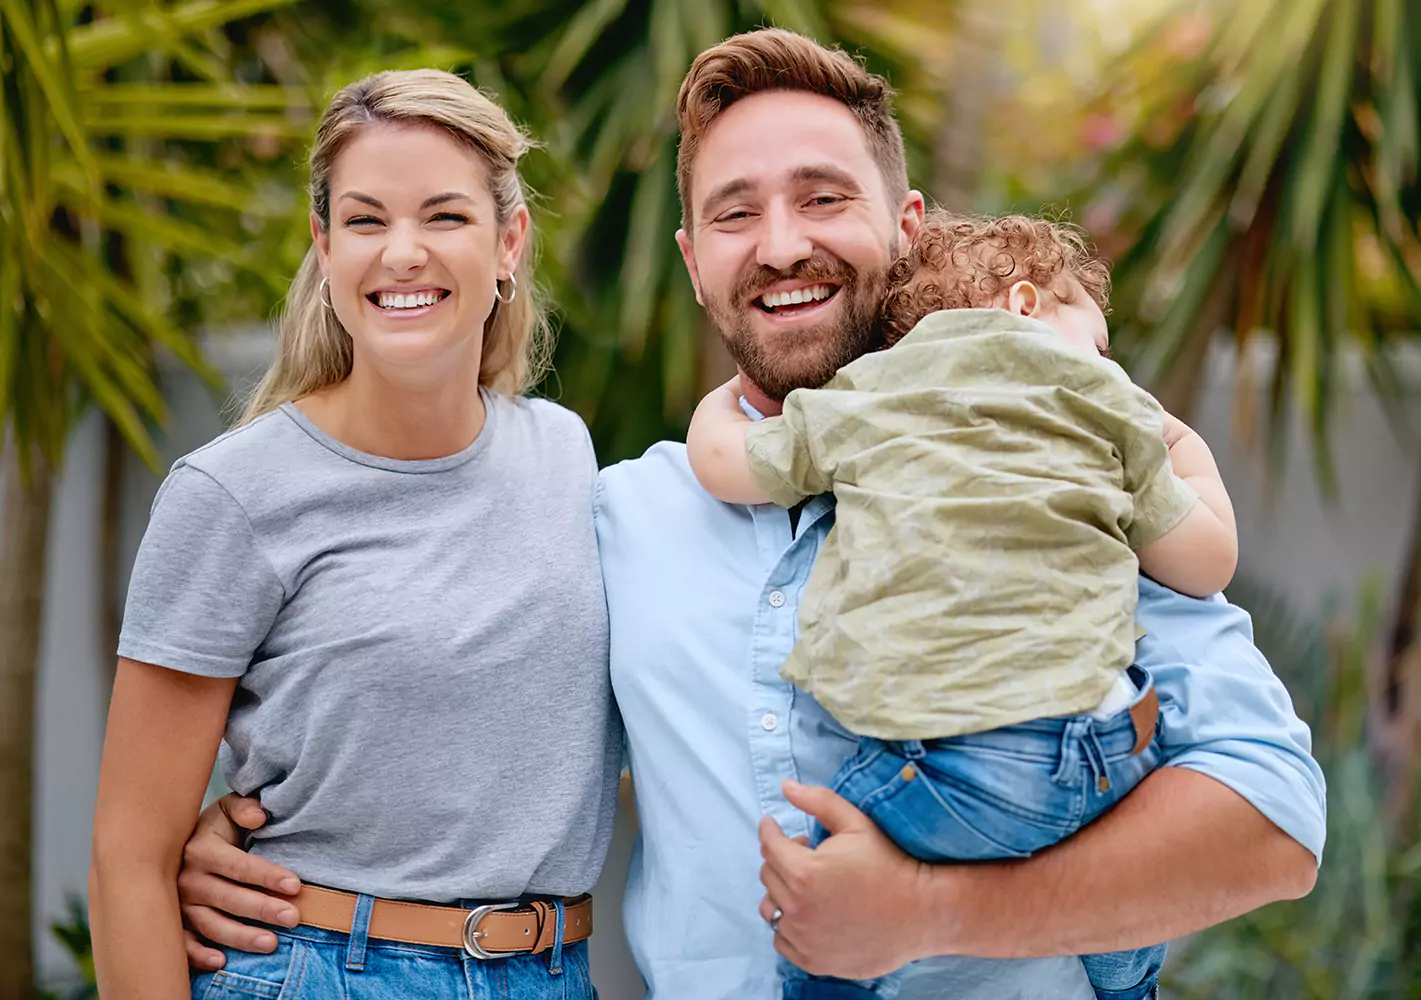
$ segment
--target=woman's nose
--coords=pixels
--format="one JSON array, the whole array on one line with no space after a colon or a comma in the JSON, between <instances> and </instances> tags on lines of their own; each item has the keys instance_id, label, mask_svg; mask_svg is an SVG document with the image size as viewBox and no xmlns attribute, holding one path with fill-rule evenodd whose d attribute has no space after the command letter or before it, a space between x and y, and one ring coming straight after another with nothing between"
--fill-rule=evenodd
<instances>
[{"instance_id":1,"label":"woman's nose","mask_svg":"<svg viewBox=\"0 0 1421 1000\"><path fill-rule=\"evenodd\" d=\"M396 224L390 228L389 233L382 255L382 264L394 271L411 271L424 266L428 258L428 253L423 241L422 234L418 227Z\"/></svg>"}]
</instances>

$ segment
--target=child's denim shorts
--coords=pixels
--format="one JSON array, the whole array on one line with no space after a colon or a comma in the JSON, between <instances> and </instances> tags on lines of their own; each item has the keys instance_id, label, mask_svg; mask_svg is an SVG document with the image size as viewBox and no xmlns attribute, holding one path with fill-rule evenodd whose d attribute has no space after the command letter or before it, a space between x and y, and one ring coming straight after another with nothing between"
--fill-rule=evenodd
<instances>
[{"instance_id":1,"label":"child's denim shorts","mask_svg":"<svg viewBox=\"0 0 1421 1000\"><path fill-rule=\"evenodd\" d=\"M1133 752L1138 737L1129 708L1105 720L1083 715L1035 720L990 731L926 741L886 741L865 737L835 777L833 789L864 812L902 849L920 860L936 862L1022 858L1062 840L1109 810L1161 763L1158 742L1154 739L1138 754ZM1167 945L1081 957L1099 1000L1145 1000L1157 996L1157 980ZM902 973L857 983L811 976L783 962L784 1000L843 1000L872 997L887 1000L898 993ZM1151 691L1151 682L1143 669L1130 667L1139 702ZM817 824L810 840L817 846L828 834Z\"/></svg>"}]
</instances>

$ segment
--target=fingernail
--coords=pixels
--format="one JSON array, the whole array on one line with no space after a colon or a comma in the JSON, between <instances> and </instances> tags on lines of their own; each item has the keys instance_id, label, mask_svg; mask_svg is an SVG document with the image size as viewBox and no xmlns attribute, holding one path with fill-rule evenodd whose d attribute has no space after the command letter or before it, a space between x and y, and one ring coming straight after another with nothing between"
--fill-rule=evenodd
<instances>
[{"instance_id":1,"label":"fingernail","mask_svg":"<svg viewBox=\"0 0 1421 1000\"><path fill-rule=\"evenodd\" d=\"M784 787L797 790L804 787L801 783L793 779L786 778L783 783Z\"/></svg>"},{"instance_id":2,"label":"fingernail","mask_svg":"<svg viewBox=\"0 0 1421 1000\"><path fill-rule=\"evenodd\" d=\"M277 946L277 940L275 936L270 934L260 934L255 940L255 944L258 950L265 952L269 952L274 951Z\"/></svg>"},{"instance_id":3,"label":"fingernail","mask_svg":"<svg viewBox=\"0 0 1421 1000\"><path fill-rule=\"evenodd\" d=\"M299 921L299 914L296 909L288 907L278 911L278 918L276 922L284 926L293 927L297 925Z\"/></svg>"},{"instance_id":4,"label":"fingernail","mask_svg":"<svg viewBox=\"0 0 1421 1000\"><path fill-rule=\"evenodd\" d=\"M298 879L294 877L288 877L282 879L279 887L281 892L291 895L296 894L300 888L300 883Z\"/></svg>"}]
</instances>

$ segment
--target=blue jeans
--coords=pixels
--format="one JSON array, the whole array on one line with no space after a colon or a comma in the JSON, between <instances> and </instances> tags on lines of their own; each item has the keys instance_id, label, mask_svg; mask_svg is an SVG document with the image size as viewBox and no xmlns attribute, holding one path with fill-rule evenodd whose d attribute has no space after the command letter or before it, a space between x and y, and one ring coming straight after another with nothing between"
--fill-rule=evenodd
<instances>
[{"instance_id":1,"label":"blue jeans","mask_svg":"<svg viewBox=\"0 0 1421 1000\"><path fill-rule=\"evenodd\" d=\"M279 940L275 953L267 955L227 950L227 965L220 971L195 975L192 980L192 1000L517 1000L597 1000L590 977L586 941L559 947L539 955L519 955L483 961L456 949L410 945L368 937L370 897L362 895L351 934L303 926L292 929L270 927Z\"/></svg>"},{"instance_id":2,"label":"blue jeans","mask_svg":"<svg viewBox=\"0 0 1421 1000\"><path fill-rule=\"evenodd\" d=\"M1103 721L1084 715L1035 720L995 730L929 741L884 741L865 737L835 777L833 789L859 808L908 854L928 862L973 861L1026 857L1069 836L1110 809L1159 764L1160 750L1155 739L1139 754L1132 753L1137 735L1128 709ZM1081 957L1098 1000L1147 1000L1158 995L1157 981L1167 945ZM783 1000L891 1000L901 986L902 971L867 982L811 976L787 962L782 962ZM1149 676L1134 666L1130 669L1141 699L1150 688ZM811 839L817 847L829 834L817 824Z\"/></svg>"}]
</instances>

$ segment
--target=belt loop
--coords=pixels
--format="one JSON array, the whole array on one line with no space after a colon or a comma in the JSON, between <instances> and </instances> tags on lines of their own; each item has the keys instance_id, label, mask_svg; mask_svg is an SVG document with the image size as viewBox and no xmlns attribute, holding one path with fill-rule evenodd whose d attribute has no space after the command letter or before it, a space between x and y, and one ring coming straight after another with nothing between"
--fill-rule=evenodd
<instances>
[{"instance_id":1,"label":"belt loop","mask_svg":"<svg viewBox=\"0 0 1421 1000\"><path fill-rule=\"evenodd\" d=\"M373 896L362 894L357 896L357 902L351 925L345 965L345 970L357 972L363 971L371 917L375 900Z\"/></svg>"},{"instance_id":2,"label":"belt loop","mask_svg":"<svg viewBox=\"0 0 1421 1000\"><path fill-rule=\"evenodd\" d=\"M1087 720L1077 717L1068 720L1062 731L1059 766L1051 778L1054 783L1068 787L1074 784L1074 779L1080 765L1080 755L1079 746L1081 731Z\"/></svg>"},{"instance_id":3,"label":"belt loop","mask_svg":"<svg viewBox=\"0 0 1421 1000\"><path fill-rule=\"evenodd\" d=\"M555 925L555 937L549 960L549 973L554 976L563 974L562 960L565 922L565 905L562 897L555 897L553 901Z\"/></svg>"},{"instance_id":4,"label":"belt loop","mask_svg":"<svg viewBox=\"0 0 1421 1000\"><path fill-rule=\"evenodd\" d=\"M923 759L926 755L926 750L921 740L906 740L902 741L898 741L897 745L902 756L909 760L916 761Z\"/></svg>"}]
</instances>

